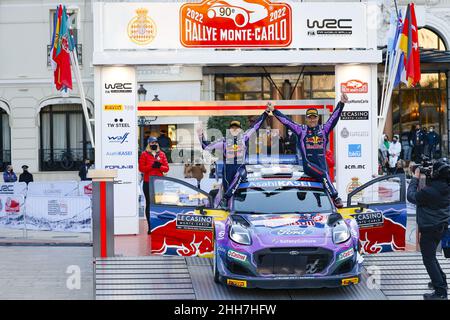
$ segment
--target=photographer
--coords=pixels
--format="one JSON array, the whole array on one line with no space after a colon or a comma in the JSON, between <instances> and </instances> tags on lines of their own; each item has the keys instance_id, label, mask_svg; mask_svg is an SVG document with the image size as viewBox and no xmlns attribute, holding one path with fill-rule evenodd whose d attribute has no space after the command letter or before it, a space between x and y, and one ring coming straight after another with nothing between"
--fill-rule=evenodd
<instances>
[{"instance_id":1,"label":"photographer","mask_svg":"<svg viewBox=\"0 0 450 320\"><path fill-rule=\"evenodd\" d=\"M447 286L446 275L442 270L436 257L436 249L447 230L450 216L449 165L441 160L433 164L431 172L428 173L430 178L426 186L422 189L418 190L419 180L421 172L424 173L424 168L419 167L415 168L415 174L408 188L407 197L410 202L417 205L416 219L420 235L420 248L424 264L431 281L429 284L430 289L434 289L434 293L428 293L423 295L425 300L447 300Z\"/></svg>"}]
</instances>

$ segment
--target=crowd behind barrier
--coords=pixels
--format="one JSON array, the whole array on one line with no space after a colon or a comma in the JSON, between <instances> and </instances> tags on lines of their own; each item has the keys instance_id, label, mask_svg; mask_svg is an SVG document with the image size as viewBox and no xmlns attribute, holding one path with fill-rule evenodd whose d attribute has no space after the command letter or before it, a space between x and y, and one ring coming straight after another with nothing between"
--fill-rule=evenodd
<instances>
[{"instance_id":1,"label":"crowd behind barrier","mask_svg":"<svg viewBox=\"0 0 450 320\"><path fill-rule=\"evenodd\" d=\"M55 181L53 182L32 182L28 184L22 182L8 183L4 183L0 184L0 227L5 228L11 228L29 230L54 231L75 232L91 232L92 200L92 181Z\"/></svg>"}]
</instances>

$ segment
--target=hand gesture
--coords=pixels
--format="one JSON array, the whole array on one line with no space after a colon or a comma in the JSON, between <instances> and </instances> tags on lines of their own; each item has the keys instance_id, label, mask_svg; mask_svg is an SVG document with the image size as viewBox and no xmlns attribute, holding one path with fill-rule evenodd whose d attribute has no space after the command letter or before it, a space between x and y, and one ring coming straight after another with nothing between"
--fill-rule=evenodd
<instances>
[{"instance_id":1,"label":"hand gesture","mask_svg":"<svg viewBox=\"0 0 450 320\"><path fill-rule=\"evenodd\" d=\"M342 93L341 98L341 100L340 101L345 104L346 103L348 102L348 96L344 93Z\"/></svg>"}]
</instances>

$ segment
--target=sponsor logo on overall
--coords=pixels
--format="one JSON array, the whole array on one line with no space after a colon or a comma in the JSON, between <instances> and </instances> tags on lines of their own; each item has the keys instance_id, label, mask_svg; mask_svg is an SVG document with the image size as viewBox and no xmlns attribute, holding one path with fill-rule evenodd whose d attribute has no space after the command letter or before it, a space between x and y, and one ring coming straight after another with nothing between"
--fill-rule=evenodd
<instances>
[{"instance_id":1,"label":"sponsor logo on overall","mask_svg":"<svg viewBox=\"0 0 450 320\"><path fill-rule=\"evenodd\" d=\"M115 136L108 136L108 142L113 143L118 143L123 144L124 142L128 142L128 137L130 133L128 132L124 133L126 134Z\"/></svg>"},{"instance_id":2,"label":"sponsor logo on overall","mask_svg":"<svg viewBox=\"0 0 450 320\"><path fill-rule=\"evenodd\" d=\"M130 82L117 82L113 83L105 83L104 85L105 93L131 93L132 91L132 83Z\"/></svg>"},{"instance_id":3,"label":"sponsor logo on overall","mask_svg":"<svg viewBox=\"0 0 450 320\"><path fill-rule=\"evenodd\" d=\"M112 128L130 128L130 124L128 122L124 122L123 118L115 118L113 122L109 122L107 123L107 127Z\"/></svg>"},{"instance_id":4,"label":"sponsor logo on overall","mask_svg":"<svg viewBox=\"0 0 450 320\"><path fill-rule=\"evenodd\" d=\"M292 10L290 5L286 3L271 2L264 0L249 1L243 0L206 0L201 3L187 3L181 6L180 13L180 39L183 46L188 47L288 47L292 40Z\"/></svg>"},{"instance_id":5,"label":"sponsor logo on overall","mask_svg":"<svg viewBox=\"0 0 450 320\"><path fill-rule=\"evenodd\" d=\"M369 111L342 111L340 119L343 120L369 120Z\"/></svg>"},{"instance_id":6,"label":"sponsor logo on overall","mask_svg":"<svg viewBox=\"0 0 450 320\"><path fill-rule=\"evenodd\" d=\"M340 254L339 253L338 261L346 259L352 257L354 254L354 250L355 249L351 248L345 251Z\"/></svg>"},{"instance_id":7,"label":"sponsor logo on overall","mask_svg":"<svg viewBox=\"0 0 450 320\"><path fill-rule=\"evenodd\" d=\"M349 144L348 147L348 157L361 157L362 155L361 148L362 148L361 144Z\"/></svg>"},{"instance_id":8,"label":"sponsor logo on overall","mask_svg":"<svg viewBox=\"0 0 450 320\"><path fill-rule=\"evenodd\" d=\"M352 19L334 19L331 18L327 19L318 19L320 20L307 19L308 36L313 36L320 35L318 36L348 35L352 35Z\"/></svg>"},{"instance_id":9,"label":"sponsor logo on overall","mask_svg":"<svg viewBox=\"0 0 450 320\"><path fill-rule=\"evenodd\" d=\"M354 79L346 82L341 83L341 92L346 93L368 93L368 84L369 83Z\"/></svg>"},{"instance_id":10,"label":"sponsor logo on overall","mask_svg":"<svg viewBox=\"0 0 450 320\"><path fill-rule=\"evenodd\" d=\"M228 257L233 258L231 259L237 260L243 262L245 262L247 259L247 255L233 250L228 250Z\"/></svg>"},{"instance_id":11,"label":"sponsor logo on overall","mask_svg":"<svg viewBox=\"0 0 450 320\"><path fill-rule=\"evenodd\" d=\"M156 25L152 19L148 15L148 9L144 8L140 8L136 10L137 16L130 20L127 29L128 36L130 40L139 45L146 45L152 42L155 38L157 34L157 29Z\"/></svg>"}]
</instances>

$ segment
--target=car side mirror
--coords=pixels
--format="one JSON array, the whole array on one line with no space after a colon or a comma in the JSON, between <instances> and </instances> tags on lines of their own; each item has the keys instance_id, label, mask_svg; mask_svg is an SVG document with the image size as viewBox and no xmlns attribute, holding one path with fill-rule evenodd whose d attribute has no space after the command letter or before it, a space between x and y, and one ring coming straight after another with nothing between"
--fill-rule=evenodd
<instances>
[{"instance_id":1,"label":"car side mirror","mask_svg":"<svg viewBox=\"0 0 450 320\"><path fill-rule=\"evenodd\" d=\"M328 222L327 222L329 226L332 226L333 225L338 221L342 219L343 219L340 213L332 213L328 218Z\"/></svg>"}]
</instances>

